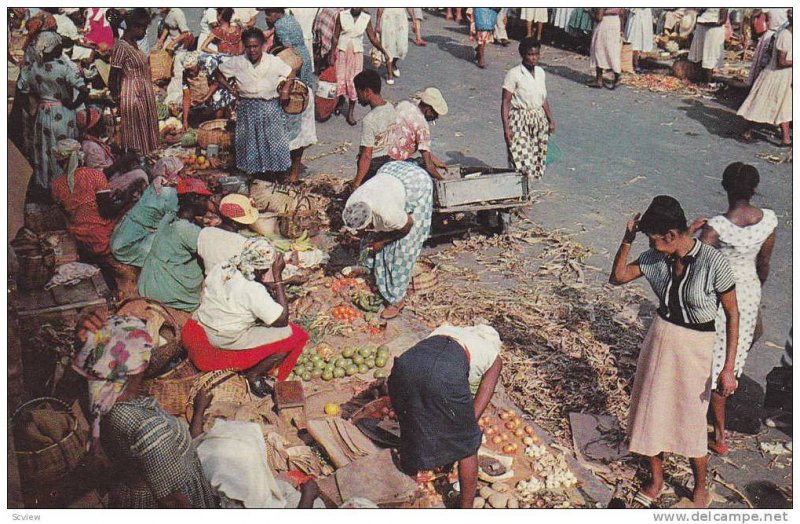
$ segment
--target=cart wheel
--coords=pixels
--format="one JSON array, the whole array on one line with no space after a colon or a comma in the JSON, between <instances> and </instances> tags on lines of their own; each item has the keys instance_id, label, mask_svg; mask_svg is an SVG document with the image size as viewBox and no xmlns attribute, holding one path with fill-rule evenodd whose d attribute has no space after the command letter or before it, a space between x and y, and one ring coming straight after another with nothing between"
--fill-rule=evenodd
<instances>
[{"instance_id":1,"label":"cart wheel","mask_svg":"<svg viewBox=\"0 0 800 524\"><path fill-rule=\"evenodd\" d=\"M492 210L487 210L483 211L479 211L477 214L478 223L492 234L497 235L503 234L507 231L510 224L510 214L504 211Z\"/></svg>"}]
</instances>

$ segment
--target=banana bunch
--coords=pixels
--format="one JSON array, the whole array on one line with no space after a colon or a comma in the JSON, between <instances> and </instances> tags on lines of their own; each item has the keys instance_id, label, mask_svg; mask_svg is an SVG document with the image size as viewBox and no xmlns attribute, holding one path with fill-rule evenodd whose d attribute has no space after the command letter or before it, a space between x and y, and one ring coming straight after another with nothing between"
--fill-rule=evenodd
<instances>
[{"instance_id":1,"label":"banana bunch","mask_svg":"<svg viewBox=\"0 0 800 524\"><path fill-rule=\"evenodd\" d=\"M354 304L363 311L370 313L375 313L380 310L383 304L382 298L366 290L357 290L351 295L351 299Z\"/></svg>"},{"instance_id":2,"label":"banana bunch","mask_svg":"<svg viewBox=\"0 0 800 524\"><path fill-rule=\"evenodd\" d=\"M311 251L314 247L309 238L308 231L304 230L302 234L298 238L291 242L291 250L300 252L301 251Z\"/></svg>"},{"instance_id":3,"label":"banana bunch","mask_svg":"<svg viewBox=\"0 0 800 524\"><path fill-rule=\"evenodd\" d=\"M286 239L280 238L270 238L270 240L277 250L283 253L287 253L293 250L292 241Z\"/></svg>"}]
</instances>

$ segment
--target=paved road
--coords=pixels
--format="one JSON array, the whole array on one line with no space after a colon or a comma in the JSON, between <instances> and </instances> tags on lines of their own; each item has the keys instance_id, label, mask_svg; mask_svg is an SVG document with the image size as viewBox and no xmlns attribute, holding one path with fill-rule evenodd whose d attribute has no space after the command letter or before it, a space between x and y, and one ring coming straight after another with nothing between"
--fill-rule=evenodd
<instances>
[{"instance_id":1,"label":"paved road","mask_svg":"<svg viewBox=\"0 0 800 524\"><path fill-rule=\"evenodd\" d=\"M578 241L594 249L593 265L608 269L628 216L644 209L655 194L671 194L680 200L689 216L710 215L725 210L726 198L719 182L725 166L736 160L755 164L763 178L755 204L774 209L780 220L770 279L764 288L763 303L765 334L749 357L733 416L741 418L744 426L760 414L757 410L767 374L778 362L791 322L792 188L792 164L772 165L755 157L758 152L779 152L767 142L743 145L733 139L742 129L742 121L735 116L736 100L718 101L642 92L623 87L615 91L587 89L583 84L591 72L587 58L552 47L544 47L541 64L547 73L548 97L558 124L555 140L565 156L561 163L548 167L544 180L533 184L539 200L529 215L544 226L574 232ZM428 15L422 28L429 45L423 49L411 43L408 56L400 65L401 75L395 86L384 86L384 96L396 102L429 85L441 88L451 111L432 128L435 153L446 161L467 164L507 165L499 111L501 85L505 72L519 61L515 44L507 48L488 46L486 70L480 70L470 61L473 54L464 28L437 16ZM349 127L341 116L318 126L319 144L307 150L307 159L322 155L345 143L352 145L347 153L329 155L308 161L309 174L328 173L352 179L360 127ZM719 470L741 487L756 478L786 484L785 472L766 469L768 460L753 452L732 457L748 466L744 471L718 463ZM186 9L191 26L199 28L200 9ZM761 438L787 438L773 430ZM368 111L358 107L355 117L360 120ZM639 240L633 251L645 250L646 243ZM597 275L598 281L605 280L605 273Z\"/></svg>"}]
</instances>

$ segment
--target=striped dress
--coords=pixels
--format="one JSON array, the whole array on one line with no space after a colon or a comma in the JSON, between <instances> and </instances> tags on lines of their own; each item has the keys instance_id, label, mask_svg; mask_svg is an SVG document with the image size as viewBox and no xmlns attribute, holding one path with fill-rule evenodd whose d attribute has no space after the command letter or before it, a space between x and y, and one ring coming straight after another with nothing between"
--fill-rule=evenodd
<instances>
[{"instance_id":1,"label":"striped dress","mask_svg":"<svg viewBox=\"0 0 800 524\"><path fill-rule=\"evenodd\" d=\"M111 60L111 66L119 69L122 77L120 101L121 133L121 146L145 155L149 154L158 148L158 121L156 107L156 101L147 58L141 51L123 39L118 39L112 51Z\"/></svg>"},{"instance_id":2,"label":"striped dress","mask_svg":"<svg viewBox=\"0 0 800 524\"><path fill-rule=\"evenodd\" d=\"M152 397L138 397L129 401L117 402L101 421L101 436L103 448L108 454L118 474L108 496L111 508L156 508L158 499L177 492L187 496L192 508L216 508L216 503L212 490L205 476L186 423L166 413Z\"/></svg>"}]
</instances>

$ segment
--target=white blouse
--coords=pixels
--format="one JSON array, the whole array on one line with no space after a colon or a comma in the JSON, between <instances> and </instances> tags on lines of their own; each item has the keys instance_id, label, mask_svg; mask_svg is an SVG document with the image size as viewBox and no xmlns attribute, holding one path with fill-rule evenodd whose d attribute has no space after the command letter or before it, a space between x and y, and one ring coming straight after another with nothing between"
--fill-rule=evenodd
<instances>
[{"instance_id":1,"label":"white blouse","mask_svg":"<svg viewBox=\"0 0 800 524\"><path fill-rule=\"evenodd\" d=\"M239 55L232 57L220 65L219 69L226 78L236 77L239 93L242 98L249 98L272 99L278 96L278 86L281 81L286 79L293 69L279 58L273 55L264 53L258 64L252 64L245 55Z\"/></svg>"},{"instance_id":2,"label":"white blouse","mask_svg":"<svg viewBox=\"0 0 800 524\"><path fill-rule=\"evenodd\" d=\"M338 42L337 49L342 51L346 51L352 42L353 51L357 53L364 53L363 37L370 20L370 15L362 12L355 20L347 9L339 14L339 18L341 27L341 31Z\"/></svg>"},{"instance_id":3,"label":"white blouse","mask_svg":"<svg viewBox=\"0 0 800 524\"><path fill-rule=\"evenodd\" d=\"M406 200L406 190L401 181L396 177L383 173L379 173L356 189L348 199L345 208L356 202L365 202L372 211L372 226L374 230L382 232L396 231L401 229L408 223L408 214L405 210Z\"/></svg>"},{"instance_id":4,"label":"white blouse","mask_svg":"<svg viewBox=\"0 0 800 524\"><path fill-rule=\"evenodd\" d=\"M546 100L547 93L545 81L545 71L539 66L534 67L533 75L524 65L520 64L507 72L502 88L512 93L511 108L518 109L535 110L541 108Z\"/></svg>"}]
</instances>

